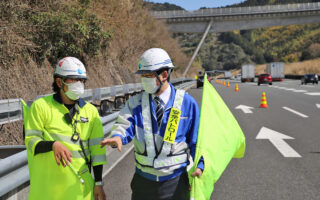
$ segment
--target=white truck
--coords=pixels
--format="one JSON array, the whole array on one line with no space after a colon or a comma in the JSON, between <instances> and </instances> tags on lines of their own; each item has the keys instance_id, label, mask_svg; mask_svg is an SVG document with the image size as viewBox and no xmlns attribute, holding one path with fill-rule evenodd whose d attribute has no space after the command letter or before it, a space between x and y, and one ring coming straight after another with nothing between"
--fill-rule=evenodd
<instances>
[{"instance_id":1,"label":"white truck","mask_svg":"<svg viewBox=\"0 0 320 200\"><path fill-rule=\"evenodd\" d=\"M275 81L282 81L284 78L284 69L285 63L281 62L271 62L273 63L268 63L266 66L266 73L268 73L272 76L272 80Z\"/></svg>"},{"instance_id":2,"label":"white truck","mask_svg":"<svg viewBox=\"0 0 320 200\"><path fill-rule=\"evenodd\" d=\"M242 64L241 71L241 82L254 82L255 74L255 65L253 64L244 64L243 66Z\"/></svg>"},{"instance_id":3,"label":"white truck","mask_svg":"<svg viewBox=\"0 0 320 200\"><path fill-rule=\"evenodd\" d=\"M225 79L231 79L232 75L230 71L225 71L224 74Z\"/></svg>"}]
</instances>

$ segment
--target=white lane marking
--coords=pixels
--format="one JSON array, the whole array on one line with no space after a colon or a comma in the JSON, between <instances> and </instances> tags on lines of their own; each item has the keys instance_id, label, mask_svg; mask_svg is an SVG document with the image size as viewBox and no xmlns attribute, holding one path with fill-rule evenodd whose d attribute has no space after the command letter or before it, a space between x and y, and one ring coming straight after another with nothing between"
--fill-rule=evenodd
<instances>
[{"instance_id":1,"label":"white lane marking","mask_svg":"<svg viewBox=\"0 0 320 200\"><path fill-rule=\"evenodd\" d=\"M125 156L129 154L134 147L134 145L132 145L126 152L122 154L122 155L117 161L113 163L111 167L106 171L104 172L102 177L104 178L120 161L122 161Z\"/></svg>"},{"instance_id":2,"label":"white lane marking","mask_svg":"<svg viewBox=\"0 0 320 200\"><path fill-rule=\"evenodd\" d=\"M293 92L301 93L305 93L309 91L303 90L294 90Z\"/></svg>"},{"instance_id":3,"label":"white lane marking","mask_svg":"<svg viewBox=\"0 0 320 200\"><path fill-rule=\"evenodd\" d=\"M276 86L270 86L268 87L278 88L276 89L281 89L289 91L292 91L298 93L306 93L309 91L305 90L298 90L293 88L289 88ZM312 95L311 93L310 95Z\"/></svg>"},{"instance_id":4,"label":"white lane marking","mask_svg":"<svg viewBox=\"0 0 320 200\"><path fill-rule=\"evenodd\" d=\"M294 110L287 107L282 107L282 108L291 112L300 116L304 118L308 118L308 116L303 114L299 112Z\"/></svg>"},{"instance_id":5,"label":"white lane marking","mask_svg":"<svg viewBox=\"0 0 320 200\"><path fill-rule=\"evenodd\" d=\"M243 112L247 114L247 113L251 113L253 112L249 109L254 109L254 108L249 106L243 105L237 105L239 106L235 107L235 109L239 109L243 111Z\"/></svg>"},{"instance_id":6,"label":"white lane marking","mask_svg":"<svg viewBox=\"0 0 320 200\"><path fill-rule=\"evenodd\" d=\"M308 93L304 93L307 95L316 96L320 96L320 93L318 92L310 92Z\"/></svg>"},{"instance_id":7,"label":"white lane marking","mask_svg":"<svg viewBox=\"0 0 320 200\"><path fill-rule=\"evenodd\" d=\"M302 157L297 152L284 141L284 139L294 139L294 138L270 129L265 127L262 127L256 137L256 139L268 139L278 150L284 157Z\"/></svg>"},{"instance_id":8,"label":"white lane marking","mask_svg":"<svg viewBox=\"0 0 320 200\"><path fill-rule=\"evenodd\" d=\"M320 108L320 104L316 104L316 107L319 108Z\"/></svg>"}]
</instances>

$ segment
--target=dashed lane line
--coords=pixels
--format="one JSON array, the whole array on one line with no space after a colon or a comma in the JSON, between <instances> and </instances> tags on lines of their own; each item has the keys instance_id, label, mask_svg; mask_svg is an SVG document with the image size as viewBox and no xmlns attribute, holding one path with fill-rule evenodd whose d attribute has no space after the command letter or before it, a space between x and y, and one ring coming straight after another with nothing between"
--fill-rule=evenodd
<instances>
[{"instance_id":1,"label":"dashed lane line","mask_svg":"<svg viewBox=\"0 0 320 200\"><path fill-rule=\"evenodd\" d=\"M308 116L301 113L290 108L286 107L281 107L284 109L291 112L304 118L308 118Z\"/></svg>"},{"instance_id":2,"label":"dashed lane line","mask_svg":"<svg viewBox=\"0 0 320 200\"><path fill-rule=\"evenodd\" d=\"M320 93L318 92L310 92L308 93L304 93L307 95L316 96L320 96Z\"/></svg>"},{"instance_id":3,"label":"dashed lane line","mask_svg":"<svg viewBox=\"0 0 320 200\"><path fill-rule=\"evenodd\" d=\"M290 88L275 86L268 86L274 88L281 89L294 92L299 93L306 93L309 91L305 90L298 90L294 88Z\"/></svg>"}]
</instances>

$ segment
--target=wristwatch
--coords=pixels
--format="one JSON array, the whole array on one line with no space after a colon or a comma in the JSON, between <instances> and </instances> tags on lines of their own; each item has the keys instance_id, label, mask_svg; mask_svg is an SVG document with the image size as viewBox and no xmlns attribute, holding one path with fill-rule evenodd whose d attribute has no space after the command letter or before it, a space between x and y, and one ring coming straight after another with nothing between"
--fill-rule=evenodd
<instances>
[{"instance_id":1,"label":"wristwatch","mask_svg":"<svg viewBox=\"0 0 320 200\"><path fill-rule=\"evenodd\" d=\"M96 183L95 181L95 186L103 186L104 185L102 181L97 181Z\"/></svg>"}]
</instances>

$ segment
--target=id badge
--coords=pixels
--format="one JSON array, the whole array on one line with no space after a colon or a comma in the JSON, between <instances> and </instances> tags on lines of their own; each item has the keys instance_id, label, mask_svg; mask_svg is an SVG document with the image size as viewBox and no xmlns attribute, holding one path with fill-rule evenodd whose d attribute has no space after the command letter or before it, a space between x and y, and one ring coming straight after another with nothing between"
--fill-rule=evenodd
<instances>
[{"instance_id":1,"label":"id badge","mask_svg":"<svg viewBox=\"0 0 320 200\"><path fill-rule=\"evenodd\" d=\"M71 138L71 139L73 142L77 142L80 138L79 134L78 133L74 133Z\"/></svg>"}]
</instances>

